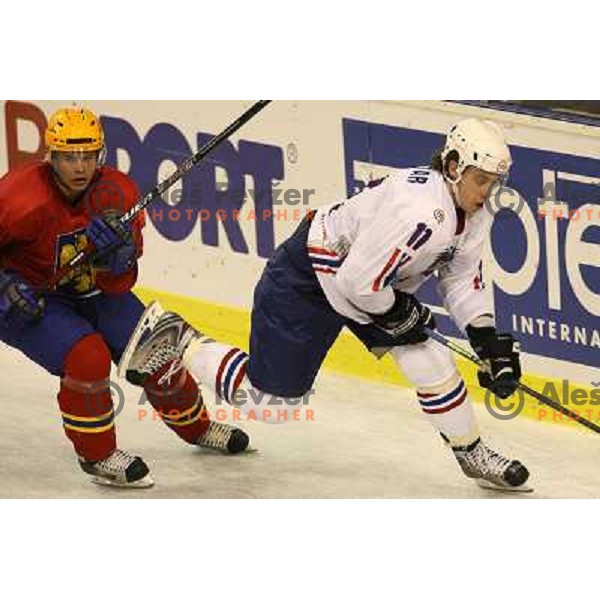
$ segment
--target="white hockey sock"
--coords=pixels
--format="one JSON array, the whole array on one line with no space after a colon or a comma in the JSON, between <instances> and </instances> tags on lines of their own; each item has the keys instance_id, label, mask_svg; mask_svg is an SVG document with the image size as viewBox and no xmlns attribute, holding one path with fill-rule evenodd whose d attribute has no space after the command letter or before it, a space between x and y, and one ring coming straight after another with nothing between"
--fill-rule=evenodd
<instances>
[{"instance_id":1,"label":"white hockey sock","mask_svg":"<svg viewBox=\"0 0 600 600\"><path fill-rule=\"evenodd\" d=\"M455 379L451 385L445 386L445 390L439 390L431 391L419 390L417 394L421 408L426 417L448 442L453 447L461 447L468 446L478 439L480 434L473 408L464 382L461 378L457 384Z\"/></svg>"},{"instance_id":2,"label":"white hockey sock","mask_svg":"<svg viewBox=\"0 0 600 600\"><path fill-rule=\"evenodd\" d=\"M200 338L191 342L184 353L182 360L184 366L203 384L215 392L218 397L229 402L231 392L236 390L244 376L248 359L248 355L240 349L204 338Z\"/></svg>"},{"instance_id":3,"label":"white hockey sock","mask_svg":"<svg viewBox=\"0 0 600 600\"><path fill-rule=\"evenodd\" d=\"M225 402L256 420L271 423L282 423L295 420L293 412L299 410L298 399L275 397L254 387L246 375L248 355L240 349L203 338L191 342L182 358L183 365L203 384L214 392L218 403Z\"/></svg>"}]
</instances>

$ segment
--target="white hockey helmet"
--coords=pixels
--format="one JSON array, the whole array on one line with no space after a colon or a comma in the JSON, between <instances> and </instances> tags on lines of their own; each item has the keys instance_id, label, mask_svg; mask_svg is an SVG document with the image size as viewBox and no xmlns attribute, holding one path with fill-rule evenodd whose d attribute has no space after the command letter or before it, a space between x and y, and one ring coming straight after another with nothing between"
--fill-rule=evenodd
<instances>
[{"instance_id":1,"label":"white hockey helmet","mask_svg":"<svg viewBox=\"0 0 600 600\"><path fill-rule=\"evenodd\" d=\"M467 167L473 166L487 172L497 174L503 179L507 177L512 161L509 149L505 141L502 129L497 123L487 120L482 120L471 118L462 121L453 126L449 132L441 157L444 165L450 152L454 151L458 152L458 174L455 180L449 179L445 173L445 178L454 183L458 183Z\"/></svg>"}]
</instances>

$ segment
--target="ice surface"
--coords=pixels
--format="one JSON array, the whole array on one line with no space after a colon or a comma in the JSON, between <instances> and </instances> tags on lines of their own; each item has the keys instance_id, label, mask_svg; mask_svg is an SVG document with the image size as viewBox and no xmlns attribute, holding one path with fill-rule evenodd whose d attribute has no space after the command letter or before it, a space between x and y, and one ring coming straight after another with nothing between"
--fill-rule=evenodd
<instances>
[{"instance_id":1,"label":"ice surface","mask_svg":"<svg viewBox=\"0 0 600 600\"><path fill-rule=\"evenodd\" d=\"M138 498L480 498L508 497L500 493L481 489L462 476L457 464L421 413L411 392L403 388L324 373L317 380L310 407L314 410L315 421L273 425L244 422L258 453L230 457L194 448L183 443L160 422L138 418L139 391L119 380L126 393L127 402L116 423L119 447L142 455L151 467L157 485L148 490L120 490L92 485L78 466L70 443L64 435L56 398L58 381L16 352L3 346L0 355L3 397L0 406L0 497L9 498ZM511 421L494 420L480 404L475 405L483 431L491 445L525 463L532 473L533 494L507 496L524 501L533 498L600 498L599 444L595 433L517 418Z\"/></svg>"}]
</instances>

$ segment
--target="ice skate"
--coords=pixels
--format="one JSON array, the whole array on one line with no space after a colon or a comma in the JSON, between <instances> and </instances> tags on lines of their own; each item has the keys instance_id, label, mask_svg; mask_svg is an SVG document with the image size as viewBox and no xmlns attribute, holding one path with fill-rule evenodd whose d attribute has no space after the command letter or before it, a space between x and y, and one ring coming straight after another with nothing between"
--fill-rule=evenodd
<instances>
[{"instance_id":1,"label":"ice skate","mask_svg":"<svg viewBox=\"0 0 600 600\"><path fill-rule=\"evenodd\" d=\"M237 454L249 450L249 436L242 430L224 423L210 421L209 426L205 433L197 440L196 445L200 447L221 451L230 454Z\"/></svg>"},{"instance_id":2,"label":"ice skate","mask_svg":"<svg viewBox=\"0 0 600 600\"><path fill-rule=\"evenodd\" d=\"M174 371L181 367L180 361L184 351L191 340L200 335L180 317L176 314L164 311L159 303L155 301L148 306L132 334L118 366L118 375L125 378L135 385L142 385L147 377L157 372L169 362L175 361L175 365L161 379L170 377Z\"/></svg>"},{"instance_id":3,"label":"ice skate","mask_svg":"<svg viewBox=\"0 0 600 600\"><path fill-rule=\"evenodd\" d=\"M91 481L100 485L125 488L144 488L151 487L154 483L149 471L148 467L141 457L131 455L128 452L116 449L108 458L101 461L91 462L79 457L79 462L82 470L91 476Z\"/></svg>"},{"instance_id":4,"label":"ice skate","mask_svg":"<svg viewBox=\"0 0 600 600\"><path fill-rule=\"evenodd\" d=\"M480 439L469 448L461 449L452 449L465 475L475 480L479 487L507 492L518 492L525 493L534 491L526 483L529 478L529 472L523 464L516 460L508 459L485 445Z\"/></svg>"},{"instance_id":5,"label":"ice skate","mask_svg":"<svg viewBox=\"0 0 600 600\"><path fill-rule=\"evenodd\" d=\"M153 302L147 308L136 327L124 352L118 367L118 373L133 384L142 385L146 378L157 373L168 364L172 363L168 370L162 375L158 382L160 384L182 368L181 358L188 344L194 339L202 338L202 334L197 331L176 314L164 311L158 302ZM205 433L196 440L195 445L232 454L247 451L250 437L240 429L223 423L218 423L211 420Z\"/></svg>"}]
</instances>

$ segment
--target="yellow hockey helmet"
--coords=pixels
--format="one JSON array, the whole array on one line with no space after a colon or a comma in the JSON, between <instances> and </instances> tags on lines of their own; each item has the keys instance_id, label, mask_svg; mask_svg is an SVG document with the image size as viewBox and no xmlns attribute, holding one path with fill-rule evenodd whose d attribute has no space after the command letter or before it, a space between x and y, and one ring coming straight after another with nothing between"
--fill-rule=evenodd
<instances>
[{"instance_id":1,"label":"yellow hockey helmet","mask_svg":"<svg viewBox=\"0 0 600 600\"><path fill-rule=\"evenodd\" d=\"M93 151L102 151L104 147L104 134L99 120L93 112L84 108L69 107L60 109L51 116L45 133L45 141L47 149L52 152Z\"/></svg>"}]
</instances>

